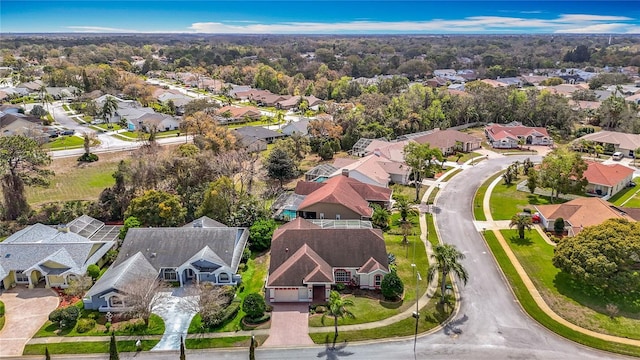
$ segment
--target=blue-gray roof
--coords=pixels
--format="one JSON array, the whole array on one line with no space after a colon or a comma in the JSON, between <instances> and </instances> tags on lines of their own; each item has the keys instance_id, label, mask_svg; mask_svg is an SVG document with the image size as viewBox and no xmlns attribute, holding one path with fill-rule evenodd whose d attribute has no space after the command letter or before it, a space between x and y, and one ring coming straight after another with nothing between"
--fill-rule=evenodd
<instances>
[{"instance_id":1,"label":"blue-gray roof","mask_svg":"<svg viewBox=\"0 0 640 360\"><path fill-rule=\"evenodd\" d=\"M142 253L137 253L121 263L108 269L92 287L84 297L90 298L97 295L101 295L112 290L122 290L124 286L132 281L148 276L157 276L158 272L147 260Z\"/></svg>"}]
</instances>

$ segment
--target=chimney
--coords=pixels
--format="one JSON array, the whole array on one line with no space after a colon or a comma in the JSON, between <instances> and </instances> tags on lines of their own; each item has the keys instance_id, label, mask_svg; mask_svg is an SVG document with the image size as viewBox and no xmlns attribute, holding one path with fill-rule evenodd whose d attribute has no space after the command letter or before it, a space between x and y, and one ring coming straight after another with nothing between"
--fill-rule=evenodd
<instances>
[{"instance_id":1,"label":"chimney","mask_svg":"<svg viewBox=\"0 0 640 360\"><path fill-rule=\"evenodd\" d=\"M349 177L349 170L347 169L342 169L342 176Z\"/></svg>"}]
</instances>

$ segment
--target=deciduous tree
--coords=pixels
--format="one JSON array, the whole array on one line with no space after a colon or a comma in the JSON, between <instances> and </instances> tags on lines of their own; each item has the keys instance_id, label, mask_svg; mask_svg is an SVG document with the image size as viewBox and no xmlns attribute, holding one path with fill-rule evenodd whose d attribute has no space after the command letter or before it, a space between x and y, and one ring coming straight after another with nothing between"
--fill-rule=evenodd
<instances>
[{"instance_id":1,"label":"deciduous tree","mask_svg":"<svg viewBox=\"0 0 640 360\"><path fill-rule=\"evenodd\" d=\"M544 157L538 173L539 186L552 189L551 200L554 201L560 194L574 193L578 193L582 192L587 184L587 180L583 176L588 166L578 153L570 152L563 148L558 148L553 151Z\"/></svg>"},{"instance_id":2,"label":"deciduous tree","mask_svg":"<svg viewBox=\"0 0 640 360\"><path fill-rule=\"evenodd\" d=\"M182 225L185 219L186 211L182 205L178 196L163 191L153 190L148 190L142 195L133 199L130 203L125 213L125 218L133 217L137 218L141 224L148 226L177 226Z\"/></svg>"}]
</instances>

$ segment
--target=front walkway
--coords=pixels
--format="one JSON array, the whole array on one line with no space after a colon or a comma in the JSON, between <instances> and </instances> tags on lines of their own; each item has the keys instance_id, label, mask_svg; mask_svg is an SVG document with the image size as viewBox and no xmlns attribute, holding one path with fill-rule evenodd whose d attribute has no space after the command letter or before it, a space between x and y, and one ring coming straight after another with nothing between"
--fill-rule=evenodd
<instances>
[{"instance_id":1,"label":"front walkway","mask_svg":"<svg viewBox=\"0 0 640 360\"><path fill-rule=\"evenodd\" d=\"M26 289L22 285L10 290L0 293L0 299L5 305L5 325L0 332L0 357L11 356L18 356L22 355L25 345L31 338L48 319L49 314L58 307L59 299L56 293L49 289L38 288L34 289Z\"/></svg>"},{"instance_id":2,"label":"front walkway","mask_svg":"<svg viewBox=\"0 0 640 360\"><path fill-rule=\"evenodd\" d=\"M194 300L194 296L190 296L186 293L185 288L177 288L170 293L165 293L158 306L153 309L153 313L158 315L165 321L165 331L159 343L151 349L152 351L161 350L180 350L180 338L186 338L191 321L196 313L196 309L193 304Z\"/></svg>"},{"instance_id":3,"label":"front walkway","mask_svg":"<svg viewBox=\"0 0 640 360\"><path fill-rule=\"evenodd\" d=\"M281 304L272 304L273 308L271 315L271 324L268 337L262 346L269 347L287 347L292 346L315 345L308 334L309 330L308 324L309 312L309 303L283 303Z\"/></svg>"}]
</instances>

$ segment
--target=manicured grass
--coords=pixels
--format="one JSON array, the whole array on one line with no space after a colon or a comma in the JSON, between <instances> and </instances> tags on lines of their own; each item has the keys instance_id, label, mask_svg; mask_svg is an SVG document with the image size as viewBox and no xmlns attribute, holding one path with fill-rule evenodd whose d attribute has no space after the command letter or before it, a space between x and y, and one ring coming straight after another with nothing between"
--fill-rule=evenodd
<instances>
[{"instance_id":1,"label":"manicured grass","mask_svg":"<svg viewBox=\"0 0 640 360\"><path fill-rule=\"evenodd\" d=\"M122 158L122 154L100 154L100 160L94 163L80 164L73 158L55 159L49 167L57 173L52 177L50 186L46 188L36 187L27 187L26 192L27 198L30 204L37 204L54 201L81 200L93 200L97 199L104 188L112 186L116 181L112 176L117 167L118 160Z\"/></svg>"},{"instance_id":2,"label":"manicured grass","mask_svg":"<svg viewBox=\"0 0 640 360\"><path fill-rule=\"evenodd\" d=\"M517 190L517 183L521 181L525 178L521 176L520 178L509 185L504 184L504 180L495 186L491 195L490 204L491 213L494 220L509 220L517 213L522 212L524 208L532 208L532 205L538 205L551 204L551 199L547 196L543 196ZM556 199L554 203L562 203L567 201L564 199Z\"/></svg>"},{"instance_id":3,"label":"manicured grass","mask_svg":"<svg viewBox=\"0 0 640 360\"><path fill-rule=\"evenodd\" d=\"M246 347L250 346L250 336L238 336L236 337L210 338L190 339L185 339L185 347L188 349L196 349L217 348L240 347Z\"/></svg>"},{"instance_id":4,"label":"manicured grass","mask_svg":"<svg viewBox=\"0 0 640 360\"><path fill-rule=\"evenodd\" d=\"M633 187L627 187L622 190L608 200L610 202L617 206L634 207L640 207L640 194L636 194L640 189L640 178L634 178L633 180L637 185Z\"/></svg>"},{"instance_id":5,"label":"manicured grass","mask_svg":"<svg viewBox=\"0 0 640 360\"><path fill-rule=\"evenodd\" d=\"M451 155L447 157L447 161L455 162L457 160L460 164L464 163L472 158L477 157L481 157L482 155L476 152L472 152L470 153L463 153L462 157L458 160L458 155Z\"/></svg>"},{"instance_id":6,"label":"manicured grass","mask_svg":"<svg viewBox=\"0 0 640 360\"><path fill-rule=\"evenodd\" d=\"M396 184L392 186L394 196L395 195L405 195L410 202L415 202L416 195L416 191L414 186L410 186ZM419 193L419 197L418 204L421 201L428 187L424 185L420 187Z\"/></svg>"},{"instance_id":7,"label":"manicured grass","mask_svg":"<svg viewBox=\"0 0 640 360\"><path fill-rule=\"evenodd\" d=\"M108 340L103 342L83 342L61 343L40 344L26 345L22 355L44 355L46 347L51 355L52 356L66 354L79 354L102 353L108 353L110 343ZM137 350L135 345L136 341L132 340L128 340L124 341L117 341L118 352L134 352ZM154 347L160 340L141 340L143 351L147 351Z\"/></svg>"},{"instance_id":8,"label":"manicured grass","mask_svg":"<svg viewBox=\"0 0 640 360\"><path fill-rule=\"evenodd\" d=\"M436 187L432 189L427 200L427 204L433 204L438 193L440 189L439 187Z\"/></svg>"},{"instance_id":9,"label":"manicured grass","mask_svg":"<svg viewBox=\"0 0 640 360\"><path fill-rule=\"evenodd\" d=\"M353 319L349 318L339 319L339 325L344 325L357 324L378 321L392 316L398 314L398 304L389 303L388 305L376 299L372 299L358 296L349 295L345 295L344 298L352 301L355 305L348 307L349 311L353 312L356 317ZM325 318L325 324L322 323L322 314L317 314L309 317L309 326L313 327L326 326L332 326L334 323L334 319L329 316Z\"/></svg>"},{"instance_id":10,"label":"manicured grass","mask_svg":"<svg viewBox=\"0 0 640 360\"><path fill-rule=\"evenodd\" d=\"M117 123L111 123L107 124L106 123L102 124L98 124L91 127L93 127L101 129L107 131L113 131L120 130L123 128Z\"/></svg>"},{"instance_id":11,"label":"manicured grass","mask_svg":"<svg viewBox=\"0 0 640 360\"><path fill-rule=\"evenodd\" d=\"M82 308L80 318L89 318L90 314L94 313L98 318L96 326L93 329L83 333L78 333L76 327L69 329L59 331L57 326L48 321L42 326L34 336L34 338L47 337L56 337L63 336L67 337L88 336L109 336L110 332L105 328L104 324L107 320L104 320L104 314L96 311L83 310ZM149 320L149 325L145 330L137 331L125 328L124 323L114 323L112 329L116 336L154 335L160 335L164 334L165 328L164 320L156 314L152 314Z\"/></svg>"},{"instance_id":12,"label":"manicured grass","mask_svg":"<svg viewBox=\"0 0 640 360\"><path fill-rule=\"evenodd\" d=\"M372 329L368 329L356 331L339 331L338 337L336 343L337 344L347 341L355 341L397 337L413 335L415 332L415 327L416 321L414 317L410 317L387 326ZM432 329L448 318L454 306L453 304L444 308L436 303L439 296L439 292L437 292L427 305L420 309L421 316L418 322L418 334ZM334 332L326 333L310 333L309 335L316 344L330 344L333 342Z\"/></svg>"},{"instance_id":13,"label":"manicured grass","mask_svg":"<svg viewBox=\"0 0 640 360\"><path fill-rule=\"evenodd\" d=\"M619 300L588 295L568 276L551 264L555 249L545 242L537 231L526 232L525 240L520 240L517 234L517 230L502 230L501 232L527 273L552 309L561 316L571 322L594 331L629 338L640 339L640 316L638 315L640 306ZM606 314L606 307L607 303L615 303L620 310L620 315L613 320Z\"/></svg>"},{"instance_id":14,"label":"manicured grass","mask_svg":"<svg viewBox=\"0 0 640 360\"><path fill-rule=\"evenodd\" d=\"M1 300L0 303L0 329L1 331L4 326L5 322L5 309L4 304Z\"/></svg>"},{"instance_id":15,"label":"manicured grass","mask_svg":"<svg viewBox=\"0 0 640 360\"><path fill-rule=\"evenodd\" d=\"M93 117L92 117L88 115L83 115L81 119L87 123L91 123L89 122L93 121Z\"/></svg>"},{"instance_id":16,"label":"manicured grass","mask_svg":"<svg viewBox=\"0 0 640 360\"><path fill-rule=\"evenodd\" d=\"M262 254L259 256L255 256L248 260L245 269L240 273L243 281L236 293L236 299L242 301L247 294L254 293L259 293L263 295L263 288L268 270L269 254ZM209 330L213 332L220 332L237 331L241 329L241 324L242 318L246 315L241 308L235 317L218 328ZM192 320L187 333L199 333L204 332L201 325L202 320L199 314L196 314Z\"/></svg>"},{"instance_id":17,"label":"manicured grass","mask_svg":"<svg viewBox=\"0 0 640 360\"><path fill-rule=\"evenodd\" d=\"M61 150L77 148L82 148L84 143L84 139L74 135L69 136L61 136L43 145L43 148L53 150Z\"/></svg>"},{"instance_id":18,"label":"manicured grass","mask_svg":"<svg viewBox=\"0 0 640 360\"><path fill-rule=\"evenodd\" d=\"M502 176L503 171L494 175L487 180L480 186L475 195L473 205L474 219L481 221L487 221L483 208L483 200L487 190L489 186L497 177Z\"/></svg>"},{"instance_id":19,"label":"manicured grass","mask_svg":"<svg viewBox=\"0 0 640 360\"><path fill-rule=\"evenodd\" d=\"M67 104L63 104L62 107L65 110L63 111L70 112L71 110Z\"/></svg>"},{"instance_id":20,"label":"manicured grass","mask_svg":"<svg viewBox=\"0 0 640 360\"><path fill-rule=\"evenodd\" d=\"M443 177L441 181L448 181L454 176L459 173L463 171L463 169L457 169L451 172L447 173L445 177Z\"/></svg>"},{"instance_id":21,"label":"manicured grass","mask_svg":"<svg viewBox=\"0 0 640 360\"><path fill-rule=\"evenodd\" d=\"M274 120L272 121L264 121L260 120L242 123L237 123L226 125L229 129L235 129L244 127L255 126L271 126L281 124L282 124L283 127L286 122L277 123L274 118Z\"/></svg>"},{"instance_id":22,"label":"manicured grass","mask_svg":"<svg viewBox=\"0 0 640 360\"><path fill-rule=\"evenodd\" d=\"M435 228L433 216L432 214L425 214L427 222L427 238L429 242L430 242L432 246L435 246L439 244L439 241Z\"/></svg>"},{"instance_id":23,"label":"manicured grass","mask_svg":"<svg viewBox=\"0 0 640 360\"><path fill-rule=\"evenodd\" d=\"M554 320L540 309L529 292L504 251L498 242L492 231L485 231L484 237L494 256L501 268L520 304L528 314L542 325L561 336L584 345L607 351L628 355L636 356L640 356L640 348L634 346L610 342L588 336L568 328Z\"/></svg>"}]
</instances>

